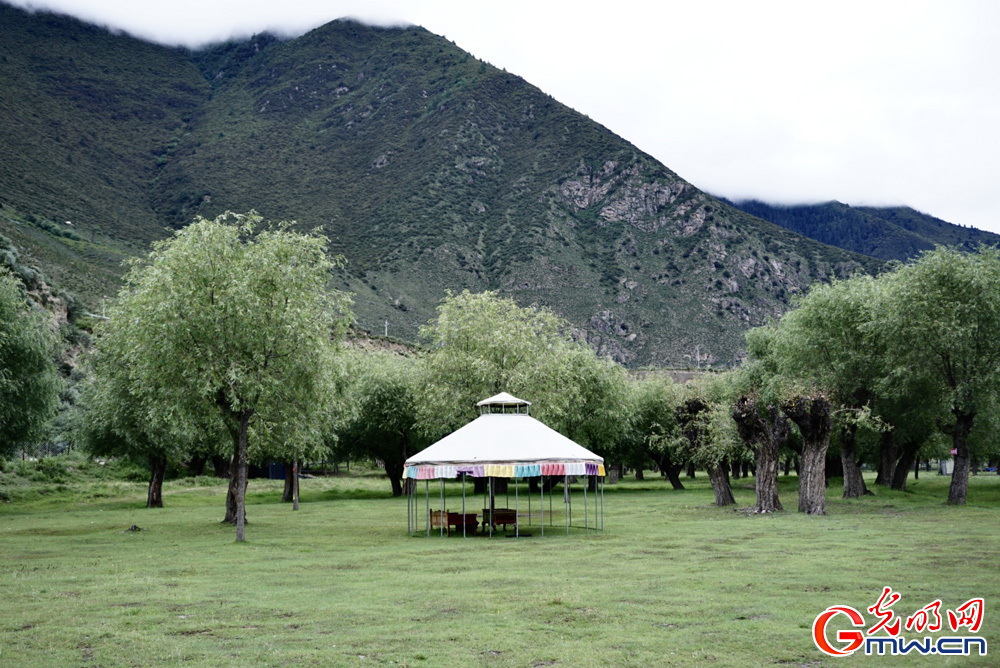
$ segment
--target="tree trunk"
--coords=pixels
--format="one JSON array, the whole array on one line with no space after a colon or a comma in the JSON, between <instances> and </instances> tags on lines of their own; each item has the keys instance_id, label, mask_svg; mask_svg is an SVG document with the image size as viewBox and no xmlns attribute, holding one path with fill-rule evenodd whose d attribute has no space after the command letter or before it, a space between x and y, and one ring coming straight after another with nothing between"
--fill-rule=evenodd
<instances>
[{"instance_id":1,"label":"tree trunk","mask_svg":"<svg viewBox=\"0 0 1000 668\"><path fill-rule=\"evenodd\" d=\"M234 461L236 468L235 477L237 481L236 497L235 501L236 509L236 519L237 542L243 542L245 538L245 496L248 480L248 431L251 414L249 410L244 410L240 413L239 432Z\"/></svg>"},{"instance_id":2,"label":"tree trunk","mask_svg":"<svg viewBox=\"0 0 1000 668\"><path fill-rule=\"evenodd\" d=\"M759 514L769 513L784 510L779 498L776 481L778 460L776 449L766 448L759 448L756 453L757 471L755 489L756 487L756 503L752 511Z\"/></svg>"},{"instance_id":3,"label":"tree trunk","mask_svg":"<svg viewBox=\"0 0 1000 668\"><path fill-rule=\"evenodd\" d=\"M248 454L247 445L249 421L252 415L252 411L246 410L233 416L239 427L231 432L234 444L234 455L229 469L231 473L226 505L226 515L223 522L236 525L237 529L237 541L244 541L246 519L245 506L245 497L248 481Z\"/></svg>"},{"instance_id":4,"label":"tree trunk","mask_svg":"<svg viewBox=\"0 0 1000 668\"><path fill-rule=\"evenodd\" d=\"M230 469L230 462L229 460L218 455L213 455L211 459L216 477L221 478L231 478Z\"/></svg>"},{"instance_id":5,"label":"tree trunk","mask_svg":"<svg viewBox=\"0 0 1000 668\"><path fill-rule=\"evenodd\" d=\"M828 449L831 430L831 408L828 400L821 396L800 397L782 403L782 408L791 420L798 426L803 438L802 466L799 487L799 511L811 515L824 515L826 486L825 477L826 453Z\"/></svg>"},{"instance_id":6,"label":"tree trunk","mask_svg":"<svg viewBox=\"0 0 1000 668\"><path fill-rule=\"evenodd\" d=\"M193 476L200 476L204 474L205 467L207 463L207 457L203 455L198 455L191 458L187 466L189 474Z\"/></svg>"},{"instance_id":7,"label":"tree trunk","mask_svg":"<svg viewBox=\"0 0 1000 668\"><path fill-rule=\"evenodd\" d=\"M296 511L299 509L299 461L296 456L293 460L293 510Z\"/></svg>"},{"instance_id":8,"label":"tree trunk","mask_svg":"<svg viewBox=\"0 0 1000 668\"><path fill-rule=\"evenodd\" d=\"M654 455L651 451L650 454L656 462L661 474L668 479L674 490L681 490L685 489L679 477L680 472L684 470L685 463L683 461L675 465L672 461L669 452L664 451Z\"/></svg>"},{"instance_id":9,"label":"tree trunk","mask_svg":"<svg viewBox=\"0 0 1000 668\"><path fill-rule=\"evenodd\" d=\"M717 466L706 467L713 490L715 498L715 505L722 507L736 503L731 490L728 475L728 466L726 462L723 462Z\"/></svg>"},{"instance_id":10,"label":"tree trunk","mask_svg":"<svg viewBox=\"0 0 1000 668\"><path fill-rule=\"evenodd\" d=\"M888 431L882 433L880 437L879 444L880 461L875 484L885 486L890 486L892 481L894 471L897 458L897 451L894 437L892 432Z\"/></svg>"},{"instance_id":11,"label":"tree trunk","mask_svg":"<svg viewBox=\"0 0 1000 668\"><path fill-rule=\"evenodd\" d=\"M284 462L284 485L282 497L281 499L282 503L289 503L293 501L294 492L293 471L293 466L292 462Z\"/></svg>"},{"instance_id":12,"label":"tree trunk","mask_svg":"<svg viewBox=\"0 0 1000 668\"><path fill-rule=\"evenodd\" d=\"M964 505L966 501L970 468L970 458L967 440L972 428L975 415L975 411L961 411L955 410L956 420L953 433L953 449L957 450L957 454L953 456L954 462L953 474L948 497L948 505Z\"/></svg>"},{"instance_id":13,"label":"tree trunk","mask_svg":"<svg viewBox=\"0 0 1000 668\"><path fill-rule=\"evenodd\" d=\"M684 490L685 488L680 479L679 474L683 470L683 466L669 466L665 469L663 469L669 482L674 490Z\"/></svg>"},{"instance_id":14,"label":"tree trunk","mask_svg":"<svg viewBox=\"0 0 1000 668\"><path fill-rule=\"evenodd\" d=\"M687 465L687 470L686 474L688 478L694 479L696 476L696 471L695 466L693 462L689 462Z\"/></svg>"},{"instance_id":15,"label":"tree trunk","mask_svg":"<svg viewBox=\"0 0 1000 668\"><path fill-rule=\"evenodd\" d=\"M843 458L831 456L828 451L825 464L825 483L828 487L831 478L843 478L844 474L842 459Z\"/></svg>"},{"instance_id":16,"label":"tree trunk","mask_svg":"<svg viewBox=\"0 0 1000 668\"><path fill-rule=\"evenodd\" d=\"M907 478L910 470L916 460L916 456L921 443L914 441L908 441L902 445L899 459L896 463L891 483L891 488L895 490L905 491Z\"/></svg>"},{"instance_id":17,"label":"tree trunk","mask_svg":"<svg viewBox=\"0 0 1000 668\"><path fill-rule=\"evenodd\" d=\"M843 472L843 498L859 498L864 495L871 494L867 489L859 466L856 457L856 425L850 424L842 427L840 434L840 443Z\"/></svg>"},{"instance_id":18,"label":"tree trunk","mask_svg":"<svg viewBox=\"0 0 1000 668\"><path fill-rule=\"evenodd\" d=\"M741 467L741 463L735 461L731 463L732 479L740 479Z\"/></svg>"},{"instance_id":19,"label":"tree trunk","mask_svg":"<svg viewBox=\"0 0 1000 668\"><path fill-rule=\"evenodd\" d=\"M785 476L789 476L791 468L791 457L786 457L784 461L784 470L783 472Z\"/></svg>"},{"instance_id":20,"label":"tree trunk","mask_svg":"<svg viewBox=\"0 0 1000 668\"><path fill-rule=\"evenodd\" d=\"M738 398L733 410L733 417L741 437L755 453L755 477L756 503L752 510L755 513L768 513L783 510L777 490L778 452L790 434L790 427L787 417L783 416L774 405L767 407L766 417L762 416L754 398L747 396ZM786 458L786 474L788 464Z\"/></svg>"},{"instance_id":21,"label":"tree trunk","mask_svg":"<svg viewBox=\"0 0 1000 668\"><path fill-rule=\"evenodd\" d=\"M640 481L644 480L644 473L641 466L636 468L635 473L635 480Z\"/></svg>"},{"instance_id":22,"label":"tree trunk","mask_svg":"<svg viewBox=\"0 0 1000 668\"><path fill-rule=\"evenodd\" d=\"M742 477L745 478L750 477L750 475L756 475L756 471L754 467L751 466L749 462L745 461L742 464Z\"/></svg>"},{"instance_id":23,"label":"tree trunk","mask_svg":"<svg viewBox=\"0 0 1000 668\"><path fill-rule=\"evenodd\" d=\"M162 489L162 485L165 474L167 463L165 458L150 456L149 461L151 472L147 498L147 508L163 508Z\"/></svg>"},{"instance_id":24,"label":"tree trunk","mask_svg":"<svg viewBox=\"0 0 1000 668\"><path fill-rule=\"evenodd\" d=\"M386 473L389 478L392 490L393 497L400 497L403 493L403 488L401 483L404 470L404 461L397 461L385 460L385 469Z\"/></svg>"}]
</instances>

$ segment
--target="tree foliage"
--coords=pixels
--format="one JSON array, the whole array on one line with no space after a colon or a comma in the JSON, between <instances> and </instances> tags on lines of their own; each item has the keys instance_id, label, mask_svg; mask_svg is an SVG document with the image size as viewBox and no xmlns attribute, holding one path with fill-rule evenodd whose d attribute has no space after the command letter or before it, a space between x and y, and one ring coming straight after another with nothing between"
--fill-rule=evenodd
<instances>
[{"instance_id":1,"label":"tree foliage","mask_svg":"<svg viewBox=\"0 0 1000 668\"><path fill-rule=\"evenodd\" d=\"M977 415L995 405L1000 389L1000 271L1000 250L984 246L975 253L963 253L955 249L941 248L923 254L917 262L903 266L886 278L886 293L880 305L886 329L896 344L893 351L895 369L911 375L928 374L928 379L937 387L951 418L939 426L952 437L955 465L948 501L953 504L965 504L970 462L969 440Z\"/></svg>"},{"instance_id":2,"label":"tree foliage","mask_svg":"<svg viewBox=\"0 0 1000 668\"><path fill-rule=\"evenodd\" d=\"M389 353L369 352L351 352L346 354L350 380L347 390L350 399L344 420L338 432L341 452L376 458L383 462L395 497L403 493L401 482L404 460L430 444L416 422L416 411L420 394L422 372L418 360Z\"/></svg>"},{"instance_id":3,"label":"tree foliage","mask_svg":"<svg viewBox=\"0 0 1000 668\"><path fill-rule=\"evenodd\" d=\"M47 420L55 411L58 400L59 383L52 355L54 339L39 313L31 307L19 282L4 269L0 268L0 457L9 456L20 445L40 436Z\"/></svg>"},{"instance_id":4,"label":"tree foliage","mask_svg":"<svg viewBox=\"0 0 1000 668\"><path fill-rule=\"evenodd\" d=\"M507 392L533 402L532 415L563 434L599 451L612 447L623 412L625 389L625 372L611 361L600 359L586 345L570 340L568 323L541 306L520 307L512 300L499 297L494 291L475 294L465 291L457 295L449 293L438 308L438 318L420 330L432 349L425 359L425 384L418 410L419 421L430 438L440 438L476 417L475 402L501 392Z\"/></svg>"},{"instance_id":5,"label":"tree foliage","mask_svg":"<svg viewBox=\"0 0 1000 668\"><path fill-rule=\"evenodd\" d=\"M206 412L219 421L232 440L235 459L226 517L237 525L237 540L244 540L244 497L248 459L257 451L274 450L279 444L314 443L321 440L323 419L333 395L333 342L346 325L348 303L346 296L328 290L329 274L338 261L327 256L327 239L318 233L307 234L291 231L289 222L262 226L262 218L253 212L246 214L225 213L214 220L201 218L164 241L157 242L146 259L134 261L106 326L102 327L98 345L113 351L129 371L131 390L142 395L142 409L150 421L179 430L191 429Z\"/></svg>"}]
</instances>

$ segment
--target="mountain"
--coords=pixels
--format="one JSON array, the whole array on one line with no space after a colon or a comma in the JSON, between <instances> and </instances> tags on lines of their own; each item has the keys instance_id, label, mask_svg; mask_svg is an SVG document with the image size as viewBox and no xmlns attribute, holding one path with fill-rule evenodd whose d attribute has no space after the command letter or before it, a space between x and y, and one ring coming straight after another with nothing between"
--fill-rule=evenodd
<instances>
[{"instance_id":1,"label":"mountain","mask_svg":"<svg viewBox=\"0 0 1000 668\"><path fill-rule=\"evenodd\" d=\"M447 290L498 290L524 304L545 304L574 323L575 333L600 351L628 365L731 363L742 351L744 330L786 310L792 295L817 280L880 268L880 261L818 243L738 210L692 186L649 155L521 79L474 58L448 41L417 27L385 29L338 20L291 41L263 35L194 52L155 46L63 17L0 7L0 231L39 260L49 276L91 303L112 291L122 259L198 216L254 208L271 220L294 219L309 229L320 225L349 263L333 285L353 292L360 327L413 341Z\"/></svg>"},{"instance_id":2,"label":"mountain","mask_svg":"<svg viewBox=\"0 0 1000 668\"><path fill-rule=\"evenodd\" d=\"M1000 243L1000 235L972 228L955 225L907 207L855 207L835 201L806 205L774 205L755 200L732 202L728 203L748 213L823 243L885 260L905 261L918 255L920 251L933 249L936 245L955 246L972 251L981 244L994 245Z\"/></svg>"}]
</instances>

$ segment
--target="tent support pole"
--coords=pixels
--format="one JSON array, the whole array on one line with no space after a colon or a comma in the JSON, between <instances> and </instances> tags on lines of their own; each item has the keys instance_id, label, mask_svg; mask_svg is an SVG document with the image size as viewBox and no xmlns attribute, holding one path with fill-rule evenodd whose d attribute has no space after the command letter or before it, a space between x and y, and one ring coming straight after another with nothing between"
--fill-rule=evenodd
<instances>
[{"instance_id":1,"label":"tent support pole","mask_svg":"<svg viewBox=\"0 0 1000 668\"><path fill-rule=\"evenodd\" d=\"M600 480L595 474L594 478L595 482L595 492L594 496L595 500L595 532L598 531L598 498L599 488L598 490Z\"/></svg>"},{"instance_id":2,"label":"tent support pole","mask_svg":"<svg viewBox=\"0 0 1000 668\"><path fill-rule=\"evenodd\" d=\"M467 538L466 525L465 519L466 515L466 475L463 471L462 476L462 516L463 534L463 538Z\"/></svg>"},{"instance_id":3,"label":"tent support pole","mask_svg":"<svg viewBox=\"0 0 1000 668\"><path fill-rule=\"evenodd\" d=\"M409 479L404 477L404 484L406 484L407 504L407 512L408 534L412 536L413 533L412 528L412 496L409 484Z\"/></svg>"},{"instance_id":4,"label":"tent support pole","mask_svg":"<svg viewBox=\"0 0 1000 668\"><path fill-rule=\"evenodd\" d=\"M553 526L552 503L552 490L550 490L550 527ZM544 478L543 480L543 488L544 486Z\"/></svg>"},{"instance_id":5,"label":"tent support pole","mask_svg":"<svg viewBox=\"0 0 1000 668\"><path fill-rule=\"evenodd\" d=\"M565 512L566 520L566 534L569 535L569 529L571 518L571 512L572 508L571 501L571 491L568 480L568 475L564 475L564 502L566 513Z\"/></svg>"},{"instance_id":6,"label":"tent support pole","mask_svg":"<svg viewBox=\"0 0 1000 668\"><path fill-rule=\"evenodd\" d=\"M441 505L439 518L440 532L440 536L443 537L444 535L444 525L446 524L447 520L444 507L444 478L439 478L440 484Z\"/></svg>"},{"instance_id":7,"label":"tent support pole","mask_svg":"<svg viewBox=\"0 0 1000 668\"><path fill-rule=\"evenodd\" d=\"M530 486L530 482L529 480L528 499L528 523L530 527L532 521L531 514L531 501Z\"/></svg>"},{"instance_id":8,"label":"tent support pole","mask_svg":"<svg viewBox=\"0 0 1000 668\"><path fill-rule=\"evenodd\" d=\"M515 537L518 538L519 536L519 519L518 500L519 502L518 483L519 479L515 475Z\"/></svg>"},{"instance_id":9,"label":"tent support pole","mask_svg":"<svg viewBox=\"0 0 1000 668\"><path fill-rule=\"evenodd\" d=\"M589 532L589 516L588 518L589 507L587 501L587 492L589 485L589 476L584 475L584 497L585 519L585 534Z\"/></svg>"},{"instance_id":10,"label":"tent support pole","mask_svg":"<svg viewBox=\"0 0 1000 668\"><path fill-rule=\"evenodd\" d=\"M430 521L429 498L429 479L425 479L425 494L426 516L426 528L427 536L429 539L430 531Z\"/></svg>"},{"instance_id":11,"label":"tent support pole","mask_svg":"<svg viewBox=\"0 0 1000 668\"><path fill-rule=\"evenodd\" d=\"M601 531L604 532L604 479L602 476L601 481Z\"/></svg>"},{"instance_id":12,"label":"tent support pole","mask_svg":"<svg viewBox=\"0 0 1000 668\"><path fill-rule=\"evenodd\" d=\"M540 521L541 532L541 536L544 537L544 478L539 477L540 497L540 510L541 514Z\"/></svg>"},{"instance_id":13,"label":"tent support pole","mask_svg":"<svg viewBox=\"0 0 1000 668\"><path fill-rule=\"evenodd\" d=\"M493 479L492 475L489 479L489 504L488 502L489 513L490 539L493 535L494 509L495 501L494 503L493 484Z\"/></svg>"}]
</instances>

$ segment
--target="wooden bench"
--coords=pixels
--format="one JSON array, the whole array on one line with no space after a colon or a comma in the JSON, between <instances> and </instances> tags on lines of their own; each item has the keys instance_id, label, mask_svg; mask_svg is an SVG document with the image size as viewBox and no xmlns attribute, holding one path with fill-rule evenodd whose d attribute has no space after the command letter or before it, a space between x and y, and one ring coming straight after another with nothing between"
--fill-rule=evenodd
<instances>
[{"instance_id":1,"label":"wooden bench","mask_svg":"<svg viewBox=\"0 0 1000 668\"><path fill-rule=\"evenodd\" d=\"M498 525L503 525L505 532L507 529L507 525L512 525L517 529L517 514L515 510L504 508L493 508L492 517L489 509L483 509L483 526L484 530L491 524L494 531L496 531Z\"/></svg>"},{"instance_id":2,"label":"wooden bench","mask_svg":"<svg viewBox=\"0 0 1000 668\"><path fill-rule=\"evenodd\" d=\"M445 529L450 537L451 527L455 527L456 531L461 530L464 524L467 534L471 528L471 533L475 535L478 522L477 514L471 513L462 514L445 510L430 510L430 525L431 529Z\"/></svg>"},{"instance_id":3,"label":"wooden bench","mask_svg":"<svg viewBox=\"0 0 1000 668\"><path fill-rule=\"evenodd\" d=\"M450 537L450 529L448 525L448 514L446 510L430 510L430 529L439 529L444 528Z\"/></svg>"},{"instance_id":4,"label":"wooden bench","mask_svg":"<svg viewBox=\"0 0 1000 668\"><path fill-rule=\"evenodd\" d=\"M466 535L470 534L475 535L478 524L478 517L476 513L464 513L448 512L448 523L449 527L454 526L457 531L461 530L464 525Z\"/></svg>"}]
</instances>

